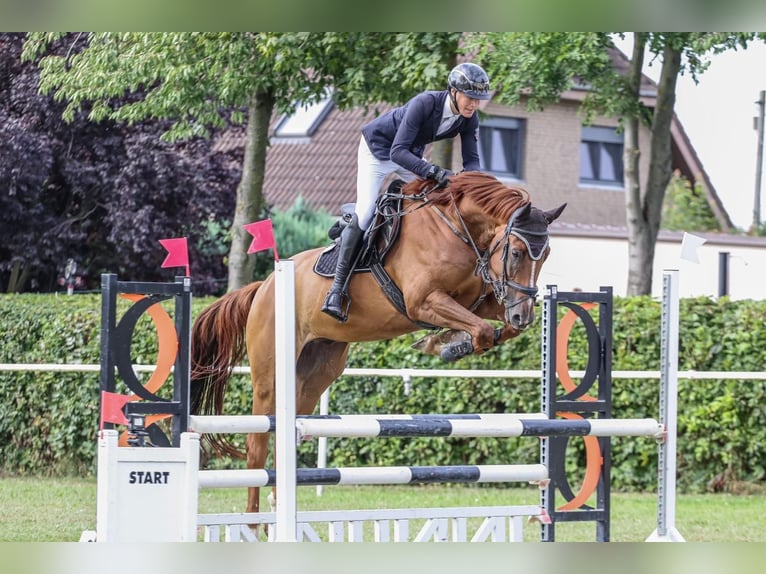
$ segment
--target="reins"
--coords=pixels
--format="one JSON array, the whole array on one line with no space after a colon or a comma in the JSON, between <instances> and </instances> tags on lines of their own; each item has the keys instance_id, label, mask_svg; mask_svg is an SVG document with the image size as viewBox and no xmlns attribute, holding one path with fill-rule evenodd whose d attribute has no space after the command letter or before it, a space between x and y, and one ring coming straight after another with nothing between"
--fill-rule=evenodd
<instances>
[{"instance_id":1,"label":"reins","mask_svg":"<svg viewBox=\"0 0 766 574\"><path fill-rule=\"evenodd\" d=\"M433 185L424 187L421 192L414 194L404 194L400 192L394 192L387 189L383 194L385 197L397 200L409 200L414 205L406 209L401 209L398 211L385 214L377 213L386 217L396 216L400 217L416 211L430 204L429 194L440 187L437 183Z\"/></svg>"}]
</instances>

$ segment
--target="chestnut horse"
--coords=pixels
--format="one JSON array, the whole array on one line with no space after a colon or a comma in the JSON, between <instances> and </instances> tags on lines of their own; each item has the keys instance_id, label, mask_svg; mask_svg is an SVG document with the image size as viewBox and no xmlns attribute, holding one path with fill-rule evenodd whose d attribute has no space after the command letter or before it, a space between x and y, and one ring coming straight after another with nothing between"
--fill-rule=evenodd
<instances>
[{"instance_id":1,"label":"chestnut horse","mask_svg":"<svg viewBox=\"0 0 766 574\"><path fill-rule=\"evenodd\" d=\"M415 346L424 352L454 359L469 353L479 354L516 336L533 321L539 272L549 253L547 226L561 214L565 205L546 212L531 206L528 193L480 172L465 172L451 177L446 188L433 188L433 184L419 179L403 186L399 237L384 257L384 270L402 293L404 314L392 304L370 273L354 273L348 287L352 302L347 322L340 323L320 310L331 280L316 273L313 268L323 249L318 248L294 255L295 291L297 415L312 414L323 392L343 373L350 343L388 339L431 326L447 330L424 338ZM253 390L253 415L272 415L275 408L275 340L274 275L223 296L200 313L192 329L192 414L222 414L224 394L231 369L248 356ZM264 468L269 446L269 434L249 434L246 443L247 468ZM205 435L205 441L218 453L243 456L223 435ZM247 512L259 511L259 488L249 488ZM497 329L488 320L503 323Z\"/></svg>"}]
</instances>

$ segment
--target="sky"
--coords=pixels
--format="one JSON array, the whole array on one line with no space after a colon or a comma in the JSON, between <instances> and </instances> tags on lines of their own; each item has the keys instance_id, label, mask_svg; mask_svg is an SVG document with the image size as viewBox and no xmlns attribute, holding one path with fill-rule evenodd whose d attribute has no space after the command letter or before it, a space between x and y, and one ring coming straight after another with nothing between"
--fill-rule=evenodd
<instances>
[{"instance_id":1,"label":"sky","mask_svg":"<svg viewBox=\"0 0 766 574\"><path fill-rule=\"evenodd\" d=\"M679 77L677 86L676 113L716 191L735 225L746 230L752 225L755 197L758 138L753 123L759 112L756 103L762 90L766 90L766 43L756 42L750 44L746 50L729 51L710 58L710 67L700 76L698 85L687 74ZM658 61L644 68L645 75L657 81L662 63ZM766 178L761 177L761 222L766 218ZM617 42L619 48L629 56L632 42Z\"/></svg>"}]
</instances>

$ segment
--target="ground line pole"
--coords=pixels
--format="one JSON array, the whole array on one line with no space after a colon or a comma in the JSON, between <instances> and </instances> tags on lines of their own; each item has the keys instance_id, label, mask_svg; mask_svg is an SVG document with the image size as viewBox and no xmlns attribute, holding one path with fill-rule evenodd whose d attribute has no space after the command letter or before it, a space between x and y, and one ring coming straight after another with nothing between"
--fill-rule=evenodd
<instances>
[{"instance_id":1,"label":"ground line pole","mask_svg":"<svg viewBox=\"0 0 766 574\"><path fill-rule=\"evenodd\" d=\"M678 384L678 355L679 333L679 299L678 270L664 270L663 275L661 330L661 358L660 371L659 422L665 426L666 436L659 450L658 461L658 495L657 528L646 541L684 542L685 540L675 527L676 488L677 406Z\"/></svg>"},{"instance_id":2,"label":"ground line pole","mask_svg":"<svg viewBox=\"0 0 766 574\"><path fill-rule=\"evenodd\" d=\"M276 509L276 542L295 542L297 538L297 504L296 481L297 477L296 430L296 359L295 336L295 281L294 262L289 260L275 262L275 376L277 389L275 403L275 454L276 486L279 498Z\"/></svg>"}]
</instances>

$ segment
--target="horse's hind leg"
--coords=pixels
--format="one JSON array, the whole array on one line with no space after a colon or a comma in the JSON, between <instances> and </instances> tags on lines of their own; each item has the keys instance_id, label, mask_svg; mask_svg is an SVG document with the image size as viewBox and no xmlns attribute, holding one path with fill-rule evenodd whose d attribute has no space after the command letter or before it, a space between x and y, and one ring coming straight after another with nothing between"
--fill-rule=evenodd
<instances>
[{"instance_id":1,"label":"horse's hind leg","mask_svg":"<svg viewBox=\"0 0 766 574\"><path fill-rule=\"evenodd\" d=\"M251 375L253 397L252 398L252 415L274 415L274 389L275 371L273 331L273 311L270 306L266 306L266 310L255 309L259 302L263 304L262 299L256 299L248 321L247 332L247 344ZM252 433L247 435L247 469L261 469L265 468L269 451L270 433ZM250 486L248 493L246 512L257 513L260 509L260 488Z\"/></svg>"},{"instance_id":2,"label":"horse's hind leg","mask_svg":"<svg viewBox=\"0 0 766 574\"><path fill-rule=\"evenodd\" d=\"M269 444L269 435L265 433L260 433L256 434L248 434L247 439L247 469L260 469L264 468L268 454ZM259 498L261 490L257 487L250 487L248 490L248 496L246 512L251 513L255 513L259 512L260 506Z\"/></svg>"},{"instance_id":3,"label":"horse's hind leg","mask_svg":"<svg viewBox=\"0 0 766 574\"><path fill-rule=\"evenodd\" d=\"M247 469L261 469L265 468L266 460L268 455L270 436L268 433L252 433L247 435ZM258 513L260 510L260 488L256 487L248 487L246 513ZM257 535L260 529L257 525L251 523L251 527ZM267 412L263 413L257 412L254 407L253 414L273 414ZM266 533L267 529L262 529Z\"/></svg>"},{"instance_id":4,"label":"horse's hind leg","mask_svg":"<svg viewBox=\"0 0 766 574\"><path fill-rule=\"evenodd\" d=\"M304 347L297 364L297 399L296 410L297 414L304 415L312 414L325 390L343 373L350 344L322 339L312 341Z\"/></svg>"}]
</instances>

